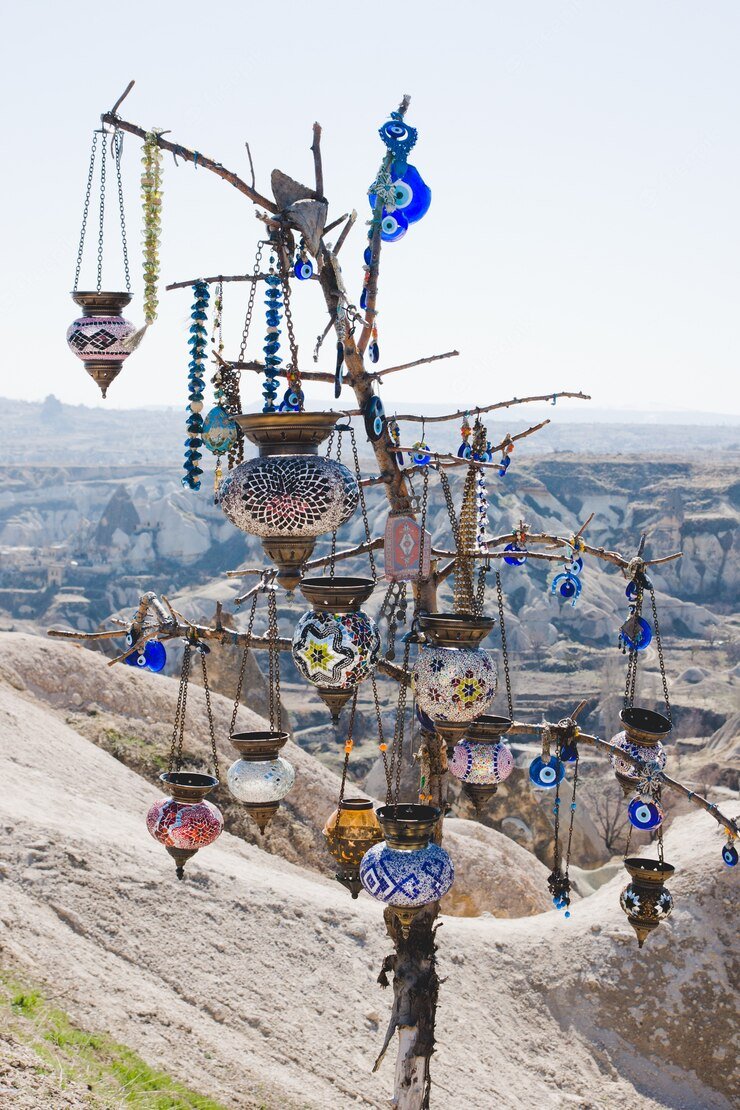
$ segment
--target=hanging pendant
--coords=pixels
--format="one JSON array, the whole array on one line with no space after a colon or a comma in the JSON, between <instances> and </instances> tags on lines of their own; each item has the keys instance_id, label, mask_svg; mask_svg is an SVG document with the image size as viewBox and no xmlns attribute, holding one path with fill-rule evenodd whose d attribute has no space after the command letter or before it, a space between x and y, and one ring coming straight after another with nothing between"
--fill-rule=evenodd
<instances>
[{"instance_id":1,"label":"hanging pendant","mask_svg":"<svg viewBox=\"0 0 740 1110\"><path fill-rule=\"evenodd\" d=\"M168 796L152 805L148 811L146 821L148 830L153 837L164 846L175 861L177 878L183 880L185 863L201 848L210 845L223 831L223 817L216 806L204 799L219 783L214 776L192 772L172 771L159 776L160 780L169 790Z\"/></svg>"},{"instance_id":2,"label":"hanging pendant","mask_svg":"<svg viewBox=\"0 0 740 1110\"><path fill-rule=\"evenodd\" d=\"M107 396L107 389L122 369L123 363L130 353L124 342L136 332L136 326L122 316L121 311L131 302L131 294L122 292L75 292L71 295L75 303L84 310L84 314L73 322L67 332L67 342L72 352L83 361L86 370L100 388L103 398Z\"/></svg>"},{"instance_id":3,"label":"hanging pendant","mask_svg":"<svg viewBox=\"0 0 740 1110\"><path fill-rule=\"evenodd\" d=\"M342 373L344 362L344 343L338 339L336 351L337 349L334 384L334 395L335 399L339 398L341 394L342 384Z\"/></svg>"}]
</instances>

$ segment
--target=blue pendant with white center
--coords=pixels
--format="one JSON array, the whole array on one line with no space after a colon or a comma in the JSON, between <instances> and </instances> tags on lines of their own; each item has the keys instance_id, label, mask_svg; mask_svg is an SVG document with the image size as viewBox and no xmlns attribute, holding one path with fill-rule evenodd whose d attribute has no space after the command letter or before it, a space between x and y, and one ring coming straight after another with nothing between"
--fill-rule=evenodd
<instances>
[{"instance_id":1,"label":"blue pendant with white center","mask_svg":"<svg viewBox=\"0 0 740 1110\"><path fill-rule=\"evenodd\" d=\"M722 853L723 862L730 867L736 866L738 862L738 852L734 845L734 844L728 842L723 848Z\"/></svg>"},{"instance_id":2,"label":"blue pendant with white center","mask_svg":"<svg viewBox=\"0 0 740 1110\"><path fill-rule=\"evenodd\" d=\"M649 831L659 827L664 819L664 811L657 803L639 798L634 798L628 807L628 817L631 824L637 829L644 831Z\"/></svg>"},{"instance_id":3,"label":"blue pendant with white center","mask_svg":"<svg viewBox=\"0 0 740 1110\"><path fill-rule=\"evenodd\" d=\"M563 763L555 756L551 756L547 762L538 756L531 763L529 769L529 777L534 785L541 788L552 788L562 781L565 771Z\"/></svg>"}]
</instances>

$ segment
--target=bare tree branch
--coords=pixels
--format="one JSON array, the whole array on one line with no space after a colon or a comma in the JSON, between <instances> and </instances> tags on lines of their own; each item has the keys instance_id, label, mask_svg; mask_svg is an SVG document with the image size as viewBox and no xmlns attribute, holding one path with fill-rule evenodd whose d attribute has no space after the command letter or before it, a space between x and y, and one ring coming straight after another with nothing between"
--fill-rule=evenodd
<instances>
[{"instance_id":1,"label":"bare tree branch","mask_svg":"<svg viewBox=\"0 0 740 1110\"><path fill-rule=\"evenodd\" d=\"M572 392L560 391L560 392L522 398L514 398L508 401L494 403L483 407L473 406L440 416L420 416L416 414L405 414L395 415L395 419L399 421L431 423L444 422L461 419L466 415L474 416L526 403L542 401L550 401L554 398L566 398L590 400L591 396L580 392Z\"/></svg>"}]
</instances>

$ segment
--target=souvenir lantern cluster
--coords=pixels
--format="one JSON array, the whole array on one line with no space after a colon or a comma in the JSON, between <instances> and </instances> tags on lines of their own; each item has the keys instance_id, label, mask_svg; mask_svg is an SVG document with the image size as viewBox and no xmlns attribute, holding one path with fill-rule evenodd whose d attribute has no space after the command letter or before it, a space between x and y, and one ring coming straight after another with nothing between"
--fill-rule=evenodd
<instances>
[{"instance_id":1,"label":"souvenir lantern cluster","mask_svg":"<svg viewBox=\"0 0 740 1110\"><path fill-rule=\"evenodd\" d=\"M136 333L135 325L123 317L122 312L131 301L131 292L121 171L121 161L123 141L121 132L116 129L110 141L112 161L117 180L125 291L103 289L103 270L107 158L109 135L105 130L96 130L93 135L72 297L82 313L67 330L67 341L72 353L82 360L86 371L98 385L104 398L110 385L119 373L132 348L126 344ZM97 274L95 290L80 290L79 286L97 157L98 145L100 150L99 208L98 219Z\"/></svg>"}]
</instances>

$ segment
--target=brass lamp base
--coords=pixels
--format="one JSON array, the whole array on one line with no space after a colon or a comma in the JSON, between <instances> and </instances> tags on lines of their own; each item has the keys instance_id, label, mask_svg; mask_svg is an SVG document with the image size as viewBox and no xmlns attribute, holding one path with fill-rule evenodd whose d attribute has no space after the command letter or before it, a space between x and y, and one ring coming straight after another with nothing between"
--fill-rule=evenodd
<instances>
[{"instance_id":1,"label":"brass lamp base","mask_svg":"<svg viewBox=\"0 0 740 1110\"><path fill-rule=\"evenodd\" d=\"M415 919L424 907L410 907L406 908L394 907L390 907L397 918L401 926L401 932L404 939L408 939L411 927Z\"/></svg>"},{"instance_id":2,"label":"brass lamp base","mask_svg":"<svg viewBox=\"0 0 740 1110\"><path fill-rule=\"evenodd\" d=\"M445 742L448 756L451 756L455 745L466 735L470 722L457 722L445 720L434 719L433 723L436 731L442 738Z\"/></svg>"},{"instance_id":3,"label":"brass lamp base","mask_svg":"<svg viewBox=\"0 0 740 1110\"><path fill-rule=\"evenodd\" d=\"M347 702L353 695L353 689L346 689L327 687L316 687L316 691L324 703L330 711L332 722L336 724L339 720L341 712Z\"/></svg>"},{"instance_id":4,"label":"brass lamp base","mask_svg":"<svg viewBox=\"0 0 740 1110\"><path fill-rule=\"evenodd\" d=\"M196 854L197 849L183 849L167 846L166 849L174 860L176 865L176 875L179 881L184 878L184 867L187 861Z\"/></svg>"},{"instance_id":5,"label":"brass lamp base","mask_svg":"<svg viewBox=\"0 0 740 1110\"><path fill-rule=\"evenodd\" d=\"M353 899L356 900L360 892L363 888L359 878L359 868L350 868L336 873L335 878L340 883L350 892Z\"/></svg>"},{"instance_id":6,"label":"brass lamp base","mask_svg":"<svg viewBox=\"0 0 740 1110\"><path fill-rule=\"evenodd\" d=\"M288 592L294 591L300 583L302 568L310 557L314 549L316 541L315 537L273 537L262 539L262 546L267 556L278 568L277 582Z\"/></svg>"},{"instance_id":7,"label":"brass lamp base","mask_svg":"<svg viewBox=\"0 0 740 1110\"><path fill-rule=\"evenodd\" d=\"M83 363L85 369L101 390L102 397L105 399L107 394L107 389L120 372L123 366L123 360L103 359L99 360L85 360Z\"/></svg>"},{"instance_id":8,"label":"brass lamp base","mask_svg":"<svg viewBox=\"0 0 740 1110\"><path fill-rule=\"evenodd\" d=\"M271 802L273 803L253 804L245 803L244 807L257 825L261 834L264 834L266 828L279 809L280 802Z\"/></svg>"},{"instance_id":9,"label":"brass lamp base","mask_svg":"<svg viewBox=\"0 0 740 1110\"><path fill-rule=\"evenodd\" d=\"M484 806L493 796L498 790L497 784L482 784L464 783L462 788L464 793L472 802L476 811L476 815L479 816Z\"/></svg>"}]
</instances>

